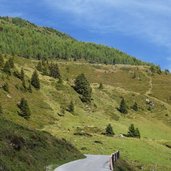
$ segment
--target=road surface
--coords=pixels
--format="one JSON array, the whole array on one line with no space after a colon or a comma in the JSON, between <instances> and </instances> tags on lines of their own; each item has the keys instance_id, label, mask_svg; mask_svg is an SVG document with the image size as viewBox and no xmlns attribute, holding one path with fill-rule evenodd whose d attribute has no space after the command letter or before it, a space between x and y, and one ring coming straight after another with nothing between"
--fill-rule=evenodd
<instances>
[{"instance_id":1,"label":"road surface","mask_svg":"<svg viewBox=\"0 0 171 171\"><path fill-rule=\"evenodd\" d=\"M110 156L102 155L85 155L88 157L85 159L77 160L63 165L55 169L55 171L110 171L109 166L109 162Z\"/></svg>"}]
</instances>

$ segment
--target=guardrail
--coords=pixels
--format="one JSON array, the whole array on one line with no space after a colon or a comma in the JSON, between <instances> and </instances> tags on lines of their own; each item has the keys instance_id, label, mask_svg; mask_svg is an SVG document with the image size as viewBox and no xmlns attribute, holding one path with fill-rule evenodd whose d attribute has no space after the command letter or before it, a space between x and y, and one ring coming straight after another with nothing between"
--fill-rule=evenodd
<instances>
[{"instance_id":1,"label":"guardrail","mask_svg":"<svg viewBox=\"0 0 171 171\"><path fill-rule=\"evenodd\" d=\"M111 155L109 166L110 166L110 170L114 171L114 167L116 162L120 157L120 152L118 151L114 153Z\"/></svg>"}]
</instances>

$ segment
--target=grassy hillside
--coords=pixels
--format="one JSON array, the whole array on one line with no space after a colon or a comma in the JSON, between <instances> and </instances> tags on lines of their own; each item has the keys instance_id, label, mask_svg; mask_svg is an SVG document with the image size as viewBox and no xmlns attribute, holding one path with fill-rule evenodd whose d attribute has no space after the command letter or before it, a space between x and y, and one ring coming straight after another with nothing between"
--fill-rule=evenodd
<instances>
[{"instance_id":1,"label":"grassy hillside","mask_svg":"<svg viewBox=\"0 0 171 171\"><path fill-rule=\"evenodd\" d=\"M170 160L171 152L170 146L171 140L171 112L170 95L171 87L169 86L171 74L160 73L152 73L149 66L112 65L92 64L80 62L52 61L58 63L63 82L62 83L57 79L44 75L39 71L39 75L41 86L40 91L32 88L33 92L23 91L21 80L12 75L8 76L1 71L0 85L3 85L6 81L9 85L9 93L0 88L1 104L4 112L3 117L8 120L32 129L38 129L42 131L46 131L59 138L64 138L72 143L84 154L110 154L117 150L121 150L121 157L130 164L137 170L143 169L148 170L156 169L160 170L169 171L171 168ZM80 73L84 73L91 84L92 90L92 100L91 105L86 104L81 101L78 94L73 88L74 80ZM39 61L29 59L25 59L18 57L14 57L15 67L19 70L23 67L26 77L26 84L28 87L28 82ZM28 121L17 114L18 109L17 102L23 97L27 99L31 112L31 116ZM140 129L141 139L123 137L119 134L126 134L131 123ZM121 97L124 97L128 108L128 114L121 114L117 109L121 101ZM106 127L110 122L115 132L115 137L108 137L103 134ZM67 111L68 106L73 100L75 110L71 113ZM134 111L131 107L136 101L138 105L138 111ZM99 89L99 83L103 83L103 89ZM153 102L151 107L147 102L147 100ZM5 56L6 61L10 56ZM167 86L167 90L162 88Z\"/></svg>"},{"instance_id":2,"label":"grassy hillside","mask_svg":"<svg viewBox=\"0 0 171 171\"><path fill-rule=\"evenodd\" d=\"M81 153L65 140L60 140L55 138L49 134L44 132L34 130L30 130L14 123L6 120L1 117L0 120L1 129L0 132L0 170L7 171L19 171L24 170L41 171L46 170L50 164L58 164L79 158L83 157Z\"/></svg>"},{"instance_id":3,"label":"grassy hillside","mask_svg":"<svg viewBox=\"0 0 171 171\"><path fill-rule=\"evenodd\" d=\"M124 64L141 65L145 63L120 51L116 49L97 44L80 42L76 40L65 34L53 29L45 27L40 27L27 21L17 18L4 17L0 17L0 53L5 54L9 54L22 56L26 58L34 58L38 59L47 58L53 58L69 60L85 60L94 63L118 64L119 63Z\"/></svg>"}]
</instances>

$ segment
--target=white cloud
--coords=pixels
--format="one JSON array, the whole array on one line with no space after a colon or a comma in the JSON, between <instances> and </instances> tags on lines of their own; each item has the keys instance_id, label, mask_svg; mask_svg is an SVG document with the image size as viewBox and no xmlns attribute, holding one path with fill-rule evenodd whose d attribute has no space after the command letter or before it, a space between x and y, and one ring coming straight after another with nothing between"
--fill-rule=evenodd
<instances>
[{"instance_id":1,"label":"white cloud","mask_svg":"<svg viewBox=\"0 0 171 171\"><path fill-rule=\"evenodd\" d=\"M160 46L167 46L171 47L171 42L170 38L171 34L170 28L171 24L170 25L169 21L171 17L171 12L170 8L171 6L171 2L167 0L146 0L142 1L134 0L84 0L45 0L47 4L55 10L61 10L67 13L73 17L73 22L81 25L86 26L87 29L92 30L98 32L108 32L113 33L111 32L118 31L123 32L123 34L132 35L137 35L141 38L146 39L151 42L155 43Z\"/></svg>"}]
</instances>

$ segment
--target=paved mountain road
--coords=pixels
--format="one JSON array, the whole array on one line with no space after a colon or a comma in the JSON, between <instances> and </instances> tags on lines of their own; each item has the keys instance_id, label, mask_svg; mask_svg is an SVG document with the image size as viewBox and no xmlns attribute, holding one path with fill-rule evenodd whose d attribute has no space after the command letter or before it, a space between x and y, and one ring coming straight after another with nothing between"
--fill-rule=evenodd
<instances>
[{"instance_id":1,"label":"paved mountain road","mask_svg":"<svg viewBox=\"0 0 171 171\"><path fill-rule=\"evenodd\" d=\"M74 161L63 165L55 169L55 171L110 171L109 166L109 162L110 156L102 155L86 155L87 158L79 160Z\"/></svg>"}]
</instances>

